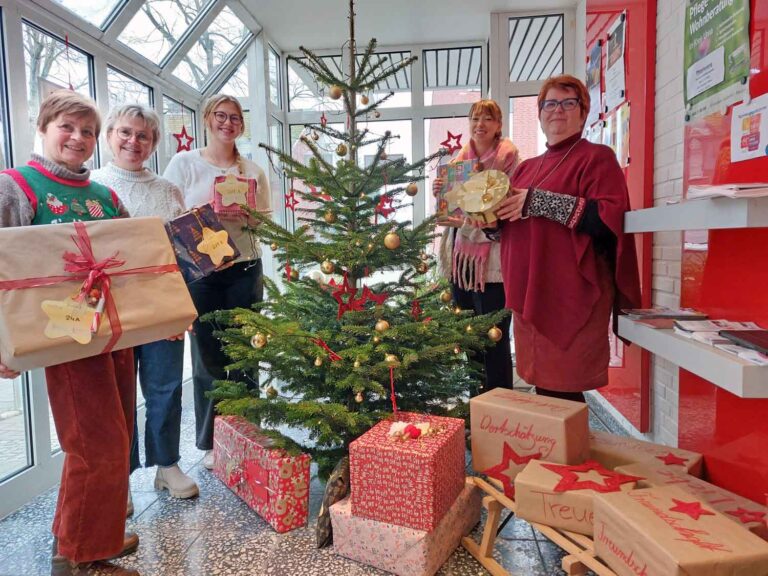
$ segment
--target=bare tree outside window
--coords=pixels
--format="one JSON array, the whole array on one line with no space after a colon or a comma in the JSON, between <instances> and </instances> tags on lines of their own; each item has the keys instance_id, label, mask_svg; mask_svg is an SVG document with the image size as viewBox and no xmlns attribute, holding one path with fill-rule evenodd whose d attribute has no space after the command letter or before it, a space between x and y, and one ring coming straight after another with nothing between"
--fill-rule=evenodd
<instances>
[{"instance_id":1,"label":"bare tree outside window","mask_svg":"<svg viewBox=\"0 0 768 576\"><path fill-rule=\"evenodd\" d=\"M100 28L102 27L117 5L123 2L121 0L91 0L87 1L81 0L54 0L81 18Z\"/></svg>"},{"instance_id":2,"label":"bare tree outside window","mask_svg":"<svg viewBox=\"0 0 768 576\"><path fill-rule=\"evenodd\" d=\"M144 84L128 76L113 68L107 67L107 87L109 99L109 106L110 110L121 105L134 103L149 107L151 107L151 88Z\"/></svg>"}]
</instances>

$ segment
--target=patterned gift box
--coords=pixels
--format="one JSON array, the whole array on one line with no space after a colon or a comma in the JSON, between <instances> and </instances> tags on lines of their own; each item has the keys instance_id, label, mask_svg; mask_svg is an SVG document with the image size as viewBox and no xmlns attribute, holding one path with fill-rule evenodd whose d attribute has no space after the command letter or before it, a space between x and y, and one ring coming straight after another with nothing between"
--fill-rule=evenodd
<instances>
[{"instance_id":1,"label":"patterned gift box","mask_svg":"<svg viewBox=\"0 0 768 576\"><path fill-rule=\"evenodd\" d=\"M695 496L728 518L748 529L768 541L768 508L710 483L680 471L669 468L663 468L642 463L637 463L616 468L616 472L642 477L638 482L638 487L643 488L655 486L676 486Z\"/></svg>"},{"instance_id":2,"label":"patterned gift box","mask_svg":"<svg viewBox=\"0 0 768 576\"><path fill-rule=\"evenodd\" d=\"M508 492L508 485L532 458L563 464L578 464L587 459L589 449L588 440L588 410L586 404L499 388L470 399L472 466L475 471L495 477L503 482Z\"/></svg>"},{"instance_id":3,"label":"patterned gift box","mask_svg":"<svg viewBox=\"0 0 768 576\"><path fill-rule=\"evenodd\" d=\"M594 459L610 469L634 463L642 462L651 465L681 471L699 477L702 473L702 455L694 452L639 440L632 438L590 429L589 438L590 459Z\"/></svg>"},{"instance_id":4,"label":"patterned gift box","mask_svg":"<svg viewBox=\"0 0 768 576\"><path fill-rule=\"evenodd\" d=\"M397 440L388 435L392 421L382 421L350 444L350 461L351 507L353 515L421 530L432 531L447 512L463 488L465 479L464 421L459 419L398 412L398 420L416 424L427 422L439 433L408 440Z\"/></svg>"},{"instance_id":5,"label":"patterned gift box","mask_svg":"<svg viewBox=\"0 0 768 576\"><path fill-rule=\"evenodd\" d=\"M213 209L216 214L227 216L241 216L243 212L242 206L252 209L257 209L257 183L256 179L237 176L231 174L216 177L214 181L213 190Z\"/></svg>"},{"instance_id":6,"label":"patterned gift box","mask_svg":"<svg viewBox=\"0 0 768 576\"><path fill-rule=\"evenodd\" d=\"M547 463L531 460L515 480L516 515L523 519L591 536L593 532L593 498L596 493L608 493L635 489L639 477L608 470L595 461L588 461L579 465L566 465Z\"/></svg>"},{"instance_id":7,"label":"patterned gift box","mask_svg":"<svg viewBox=\"0 0 768 576\"><path fill-rule=\"evenodd\" d=\"M222 224L210 205L206 204L190 211L172 220L166 224L166 230L172 242L178 263L186 282L189 283L209 275L218 269L224 264L238 258L240 253L234 242L225 231ZM209 254L201 252L198 248L205 239L203 235L212 233L216 235L214 242L210 241L206 246L216 251ZM218 263L214 262L213 256L221 259ZM217 245L218 242L226 242L226 246Z\"/></svg>"},{"instance_id":8,"label":"patterned gift box","mask_svg":"<svg viewBox=\"0 0 768 576\"><path fill-rule=\"evenodd\" d=\"M620 576L768 576L768 543L749 531L742 528L689 493L675 487L667 486L596 495L594 499L595 531L594 535L595 553Z\"/></svg>"},{"instance_id":9,"label":"patterned gift box","mask_svg":"<svg viewBox=\"0 0 768 576\"><path fill-rule=\"evenodd\" d=\"M330 512L334 535L334 552L352 560L402 576L432 576L450 556L460 543L462 537L468 534L480 519L482 492L469 481L458 497L432 532L423 531L360 517L353 515L350 499L346 498L330 507Z\"/></svg>"},{"instance_id":10,"label":"patterned gift box","mask_svg":"<svg viewBox=\"0 0 768 576\"><path fill-rule=\"evenodd\" d=\"M214 451L215 459L214 474L274 528L278 532L285 532L306 525L308 512L310 455L289 456L284 450L270 448L271 440L262 434L254 424L239 416L216 416L214 426Z\"/></svg>"}]
</instances>

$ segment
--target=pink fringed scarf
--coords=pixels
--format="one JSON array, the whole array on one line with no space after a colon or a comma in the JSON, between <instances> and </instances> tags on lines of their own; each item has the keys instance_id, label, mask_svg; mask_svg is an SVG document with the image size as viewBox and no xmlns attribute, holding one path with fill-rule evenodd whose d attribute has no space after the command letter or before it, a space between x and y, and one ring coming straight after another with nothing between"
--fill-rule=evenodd
<instances>
[{"instance_id":1,"label":"pink fringed scarf","mask_svg":"<svg viewBox=\"0 0 768 576\"><path fill-rule=\"evenodd\" d=\"M460 289L484 292L486 272L492 243L473 243L462 235L459 229L453 251L452 274L453 281Z\"/></svg>"}]
</instances>

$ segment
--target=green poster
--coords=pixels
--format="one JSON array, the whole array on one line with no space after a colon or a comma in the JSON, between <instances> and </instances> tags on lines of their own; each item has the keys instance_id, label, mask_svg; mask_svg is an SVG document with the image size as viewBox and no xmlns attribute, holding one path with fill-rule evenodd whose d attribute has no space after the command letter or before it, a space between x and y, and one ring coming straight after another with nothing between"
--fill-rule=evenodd
<instances>
[{"instance_id":1,"label":"green poster","mask_svg":"<svg viewBox=\"0 0 768 576\"><path fill-rule=\"evenodd\" d=\"M685 98L688 114L691 118L708 115L742 99L743 85L748 76L750 56L749 45L749 0L688 0L686 7L684 57L685 75Z\"/></svg>"}]
</instances>

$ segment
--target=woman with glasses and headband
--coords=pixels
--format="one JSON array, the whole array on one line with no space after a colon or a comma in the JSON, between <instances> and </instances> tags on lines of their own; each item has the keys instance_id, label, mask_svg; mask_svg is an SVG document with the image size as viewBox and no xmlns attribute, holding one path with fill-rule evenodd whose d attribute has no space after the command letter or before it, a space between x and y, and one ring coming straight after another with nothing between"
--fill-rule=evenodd
<instances>
[{"instance_id":1,"label":"woman with glasses and headband","mask_svg":"<svg viewBox=\"0 0 768 576\"><path fill-rule=\"evenodd\" d=\"M179 455L184 347L183 334L173 338L134 347L134 360L146 406L145 447L145 466L157 466L155 489L167 489L173 498L191 498L199 493L197 484L178 467ZM155 174L143 166L157 148L160 138L159 119L155 111L136 104L128 104L112 110L105 123L106 140L114 158L105 167L91 172L92 179L113 188L133 217L159 217L167 221L177 217L186 210L183 195L177 186ZM134 425L130 472L140 467L138 435L138 426ZM128 515L133 508L129 493Z\"/></svg>"},{"instance_id":2,"label":"woman with glasses and headband","mask_svg":"<svg viewBox=\"0 0 768 576\"><path fill-rule=\"evenodd\" d=\"M212 202L214 179L219 176L233 174L257 180L257 210L267 212L271 207L269 184L265 172L253 162L241 156L235 142L244 132L243 108L235 97L219 94L211 97L204 103L203 116L208 138L206 148L178 153L172 157L163 176L177 185L183 192L187 206L191 208ZM189 285L190 292L200 317L209 312L240 307L248 308L253 304L262 300L263 288L261 249L259 243L245 230L243 218L227 219L222 218L222 223L242 254L235 263ZM214 325L197 319L191 336L197 448L205 451L203 463L206 468L213 469L213 424L215 413L214 401L205 395L213 388L213 381L227 378L225 367L229 362L218 341L213 335ZM229 378L255 384L255 376L244 374L229 374Z\"/></svg>"},{"instance_id":3,"label":"woman with glasses and headband","mask_svg":"<svg viewBox=\"0 0 768 576\"><path fill-rule=\"evenodd\" d=\"M502 267L507 306L513 310L513 324L518 374L540 394L584 401L584 392L608 384L609 344L609 318L614 313L614 332L619 309L640 306L640 290L634 238L623 231L624 213L630 209L626 180L614 153L609 147L587 141L581 137L590 105L590 98L584 83L571 75L562 75L545 80L538 97L539 120L547 141L547 150L539 156L522 162L514 174L510 193L497 210L500 227Z\"/></svg>"}]
</instances>

